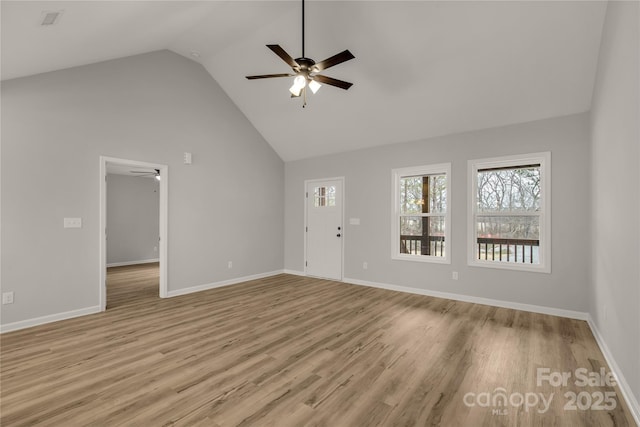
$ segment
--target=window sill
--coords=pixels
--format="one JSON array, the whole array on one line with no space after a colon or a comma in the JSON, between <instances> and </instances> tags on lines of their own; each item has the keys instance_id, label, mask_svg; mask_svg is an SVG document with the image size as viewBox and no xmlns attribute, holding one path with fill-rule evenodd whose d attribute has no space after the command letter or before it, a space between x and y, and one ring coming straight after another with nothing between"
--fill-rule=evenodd
<instances>
[{"instance_id":1,"label":"window sill","mask_svg":"<svg viewBox=\"0 0 640 427\"><path fill-rule=\"evenodd\" d=\"M534 265L528 264L504 263L497 262L491 261L479 261L474 259L474 260L468 262L468 266L475 267L497 269L517 271L533 272L540 273L544 273L551 274L551 269L550 265L540 265L542 264Z\"/></svg>"},{"instance_id":2,"label":"window sill","mask_svg":"<svg viewBox=\"0 0 640 427\"><path fill-rule=\"evenodd\" d=\"M396 254L391 256L392 260L404 261L417 262L427 263L446 264L452 263L448 257L427 256L419 255L412 255Z\"/></svg>"}]
</instances>

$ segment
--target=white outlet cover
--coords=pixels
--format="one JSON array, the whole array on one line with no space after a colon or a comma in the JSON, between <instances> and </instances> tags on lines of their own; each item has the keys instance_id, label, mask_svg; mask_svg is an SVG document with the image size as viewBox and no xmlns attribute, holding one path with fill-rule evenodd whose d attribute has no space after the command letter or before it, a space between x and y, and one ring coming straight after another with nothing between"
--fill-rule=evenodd
<instances>
[{"instance_id":1,"label":"white outlet cover","mask_svg":"<svg viewBox=\"0 0 640 427\"><path fill-rule=\"evenodd\" d=\"M350 218L349 220L349 224L352 225L360 225L360 218Z\"/></svg>"},{"instance_id":2,"label":"white outlet cover","mask_svg":"<svg viewBox=\"0 0 640 427\"><path fill-rule=\"evenodd\" d=\"M82 228L82 219L80 218L64 218L63 225L64 228Z\"/></svg>"}]
</instances>

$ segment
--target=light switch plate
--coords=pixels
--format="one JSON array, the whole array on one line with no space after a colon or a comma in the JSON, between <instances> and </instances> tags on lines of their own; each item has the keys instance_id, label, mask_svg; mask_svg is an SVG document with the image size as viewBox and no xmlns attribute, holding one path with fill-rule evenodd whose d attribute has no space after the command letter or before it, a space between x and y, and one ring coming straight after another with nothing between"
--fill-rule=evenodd
<instances>
[{"instance_id":1,"label":"light switch plate","mask_svg":"<svg viewBox=\"0 0 640 427\"><path fill-rule=\"evenodd\" d=\"M14 295L13 291L9 291L11 292L6 292L2 293L2 304L12 304L14 301Z\"/></svg>"},{"instance_id":2,"label":"light switch plate","mask_svg":"<svg viewBox=\"0 0 640 427\"><path fill-rule=\"evenodd\" d=\"M80 218L64 218L64 228L81 228L82 226L82 219Z\"/></svg>"},{"instance_id":3,"label":"light switch plate","mask_svg":"<svg viewBox=\"0 0 640 427\"><path fill-rule=\"evenodd\" d=\"M352 225L360 225L360 218L350 218L349 220L349 224Z\"/></svg>"}]
</instances>

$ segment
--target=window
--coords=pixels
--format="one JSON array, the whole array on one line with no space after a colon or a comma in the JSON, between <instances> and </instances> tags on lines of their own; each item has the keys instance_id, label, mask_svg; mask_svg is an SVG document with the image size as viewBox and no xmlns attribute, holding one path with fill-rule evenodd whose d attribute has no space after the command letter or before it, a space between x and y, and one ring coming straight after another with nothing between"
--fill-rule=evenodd
<instances>
[{"instance_id":1,"label":"window","mask_svg":"<svg viewBox=\"0 0 640 427\"><path fill-rule=\"evenodd\" d=\"M443 164L419 167L396 169L392 170L393 192L392 231L392 259L429 262L450 263L450 218L449 203L450 197L449 180L451 164Z\"/></svg>"},{"instance_id":2,"label":"window","mask_svg":"<svg viewBox=\"0 0 640 427\"><path fill-rule=\"evenodd\" d=\"M323 186L319 187L314 187L314 207L320 207L335 206L336 189L335 186Z\"/></svg>"},{"instance_id":3,"label":"window","mask_svg":"<svg viewBox=\"0 0 640 427\"><path fill-rule=\"evenodd\" d=\"M476 266L535 271L550 272L550 152L526 155L469 161L470 188L469 237L469 265Z\"/></svg>"}]
</instances>

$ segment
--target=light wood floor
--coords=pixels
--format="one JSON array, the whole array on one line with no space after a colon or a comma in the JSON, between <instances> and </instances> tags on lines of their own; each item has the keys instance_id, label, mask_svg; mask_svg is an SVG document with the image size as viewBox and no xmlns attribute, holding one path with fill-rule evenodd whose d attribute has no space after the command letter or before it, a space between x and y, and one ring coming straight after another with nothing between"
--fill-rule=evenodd
<instances>
[{"instance_id":1,"label":"light wood floor","mask_svg":"<svg viewBox=\"0 0 640 427\"><path fill-rule=\"evenodd\" d=\"M106 312L1 335L1 425L112 426L332 426L634 426L617 387L536 386L536 367L547 367L554 371L573 371L581 366L593 372L606 365L586 322L288 275L283 275L169 299L158 299L157 266L148 265L139 267L122 267L109 270L109 308ZM498 407L508 413L492 414L493 407L466 406L464 395L499 392L514 393L555 393L548 413L538 413L542 405L527 411L523 406ZM586 410L564 411L566 391L617 392L617 407L611 411Z\"/></svg>"}]
</instances>

